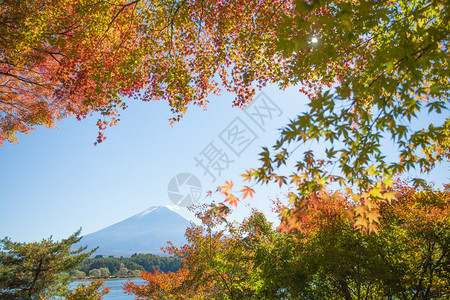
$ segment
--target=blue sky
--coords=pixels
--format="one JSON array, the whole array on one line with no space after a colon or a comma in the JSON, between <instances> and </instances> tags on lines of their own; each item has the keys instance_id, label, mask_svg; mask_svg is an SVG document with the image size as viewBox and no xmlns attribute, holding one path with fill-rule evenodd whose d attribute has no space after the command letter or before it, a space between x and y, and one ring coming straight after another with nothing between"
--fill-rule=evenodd
<instances>
[{"instance_id":1,"label":"blue sky","mask_svg":"<svg viewBox=\"0 0 450 300\"><path fill-rule=\"evenodd\" d=\"M211 98L207 111L192 106L185 117L172 128L167 120L171 115L169 105L163 102L150 102L128 101L129 108L122 113L121 120L116 127L106 130L107 140L98 146L93 146L97 132L95 125L97 118L92 117L80 122L71 117L58 123L58 129L41 128L29 135L20 135L20 143L15 145L5 144L0 150L0 238L7 236L16 241L32 241L47 238L52 235L54 239L65 238L82 226L82 234L93 232L129 217L155 205L173 205L167 194L168 183L177 174L187 172L199 177L203 193L198 203L209 201L205 196L207 190L213 190L227 180L236 179L248 168L258 166L258 155L263 145L271 146L278 136L278 129L304 110L305 98L294 87L281 92L276 86L263 89L266 96L262 96L256 104L273 103L272 116L264 118L264 124L253 115L232 107L233 95L224 93L221 97ZM275 221L276 215L270 213L271 199L284 192L273 186L267 187L256 186L256 198L239 205L235 218L239 219L247 215L250 209L249 205L263 210ZM215 170L215 179L196 164L212 145L228 158L228 168L224 167L220 174ZM237 123L246 126L248 135L233 145L226 138ZM448 181L448 164L439 168L428 177L439 184ZM187 218L192 218L192 214L179 207L178 212Z\"/></svg>"}]
</instances>

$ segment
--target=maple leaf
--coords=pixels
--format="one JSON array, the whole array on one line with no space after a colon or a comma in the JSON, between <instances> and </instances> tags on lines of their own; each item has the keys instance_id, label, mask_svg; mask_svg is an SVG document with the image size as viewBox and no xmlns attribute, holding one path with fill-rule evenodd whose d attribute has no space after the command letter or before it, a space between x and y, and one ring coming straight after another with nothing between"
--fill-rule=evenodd
<instances>
[{"instance_id":1,"label":"maple leaf","mask_svg":"<svg viewBox=\"0 0 450 300\"><path fill-rule=\"evenodd\" d=\"M239 175L244 178L244 182L247 181L251 181L253 175L257 173L255 169L253 168L249 170L246 170L246 173L244 174Z\"/></svg>"},{"instance_id":2,"label":"maple leaf","mask_svg":"<svg viewBox=\"0 0 450 300\"><path fill-rule=\"evenodd\" d=\"M373 233L377 235L379 235L380 229L379 231L379 227L374 223L372 223L367 226L367 230L369 234Z\"/></svg>"},{"instance_id":3,"label":"maple leaf","mask_svg":"<svg viewBox=\"0 0 450 300\"><path fill-rule=\"evenodd\" d=\"M371 191L370 190L370 195L374 197L375 198L383 198L383 195L381 193L381 189L377 187L373 187Z\"/></svg>"},{"instance_id":4,"label":"maple leaf","mask_svg":"<svg viewBox=\"0 0 450 300\"><path fill-rule=\"evenodd\" d=\"M365 206L359 205L361 206L357 206L354 208L355 214L355 215L364 217L364 216L367 212L367 208Z\"/></svg>"},{"instance_id":5,"label":"maple leaf","mask_svg":"<svg viewBox=\"0 0 450 300\"><path fill-rule=\"evenodd\" d=\"M225 194L230 191L231 191L233 186L233 182L231 181L226 181L224 186L219 186L217 189L217 191L219 191L224 194Z\"/></svg>"},{"instance_id":6,"label":"maple leaf","mask_svg":"<svg viewBox=\"0 0 450 300\"><path fill-rule=\"evenodd\" d=\"M383 195L383 199L384 199L390 204L392 204L392 201L395 201L397 199L394 191L389 191L391 192L385 192Z\"/></svg>"},{"instance_id":7,"label":"maple leaf","mask_svg":"<svg viewBox=\"0 0 450 300\"><path fill-rule=\"evenodd\" d=\"M236 208L239 201L239 199L233 195L232 194L228 194L226 199L224 201L228 203L233 206L233 204Z\"/></svg>"},{"instance_id":8,"label":"maple leaf","mask_svg":"<svg viewBox=\"0 0 450 300\"><path fill-rule=\"evenodd\" d=\"M356 220L354 224L354 227L361 230L366 229L369 223L368 220L360 215L361 216L356 217Z\"/></svg>"},{"instance_id":9,"label":"maple leaf","mask_svg":"<svg viewBox=\"0 0 450 300\"><path fill-rule=\"evenodd\" d=\"M380 223L379 218L380 220L381 216L377 211L372 211L368 213L365 216L368 220L370 224L375 223Z\"/></svg>"},{"instance_id":10,"label":"maple leaf","mask_svg":"<svg viewBox=\"0 0 450 300\"><path fill-rule=\"evenodd\" d=\"M239 192L243 192L244 193L242 199L248 198L246 197L249 196L250 196L251 199L253 199L253 196L255 192L253 189L247 186L246 186Z\"/></svg>"}]
</instances>

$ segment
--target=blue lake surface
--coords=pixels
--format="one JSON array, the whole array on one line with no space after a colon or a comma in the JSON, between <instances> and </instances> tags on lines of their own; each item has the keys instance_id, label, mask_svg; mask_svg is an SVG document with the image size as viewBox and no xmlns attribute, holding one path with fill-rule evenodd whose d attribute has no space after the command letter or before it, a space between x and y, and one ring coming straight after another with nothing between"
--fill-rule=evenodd
<instances>
[{"instance_id":1,"label":"blue lake surface","mask_svg":"<svg viewBox=\"0 0 450 300\"><path fill-rule=\"evenodd\" d=\"M123 290L123 284L129 280L105 280L104 285L104 286L109 288L111 290L108 294L103 297L104 300L130 300L135 299L135 297L131 295L125 294ZM76 281L69 284L70 288L73 288L80 283L90 283L86 281ZM145 281L141 279L131 279L131 281L137 284L141 284Z\"/></svg>"}]
</instances>

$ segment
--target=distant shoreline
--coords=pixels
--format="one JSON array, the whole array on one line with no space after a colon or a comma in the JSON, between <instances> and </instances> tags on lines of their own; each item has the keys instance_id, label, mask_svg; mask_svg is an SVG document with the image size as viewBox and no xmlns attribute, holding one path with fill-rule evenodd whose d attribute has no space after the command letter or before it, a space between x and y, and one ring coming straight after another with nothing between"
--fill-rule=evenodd
<instances>
[{"instance_id":1,"label":"distant shoreline","mask_svg":"<svg viewBox=\"0 0 450 300\"><path fill-rule=\"evenodd\" d=\"M102 279L106 281L106 280L110 281L115 280L123 280L142 279L139 277L126 277L124 278L117 277L113 278L96 278L90 279L92 278L86 279L81 279L71 280L70 283L78 281L80 282L97 280L98 279Z\"/></svg>"}]
</instances>

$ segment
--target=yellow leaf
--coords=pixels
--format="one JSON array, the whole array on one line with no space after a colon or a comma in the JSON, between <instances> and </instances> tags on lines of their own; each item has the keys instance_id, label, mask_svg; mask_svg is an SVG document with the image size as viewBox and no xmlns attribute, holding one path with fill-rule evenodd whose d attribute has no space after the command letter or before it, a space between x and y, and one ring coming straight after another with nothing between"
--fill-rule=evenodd
<instances>
[{"instance_id":1,"label":"yellow leaf","mask_svg":"<svg viewBox=\"0 0 450 300\"><path fill-rule=\"evenodd\" d=\"M355 228L361 227L366 229L368 224L367 219L366 219L360 216L356 218L356 221L354 225Z\"/></svg>"},{"instance_id":2,"label":"yellow leaf","mask_svg":"<svg viewBox=\"0 0 450 300\"><path fill-rule=\"evenodd\" d=\"M376 223L380 224L379 218L382 216L376 211L371 211L373 212L370 212L366 214L366 218L368 219L369 223Z\"/></svg>"},{"instance_id":3,"label":"yellow leaf","mask_svg":"<svg viewBox=\"0 0 450 300\"><path fill-rule=\"evenodd\" d=\"M383 194L383 199L385 199L389 204L393 203L391 202L397 200L396 196L394 191L390 191L392 192L387 192Z\"/></svg>"},{"instance_id":4,"label":"yellow leaf","mask_svg":"<svg viewBox=\"0 0 450 300\"><path fill-rule=\"evenodd\" d=\"M375 187L370 191L370 195L374 197L375 198L383 198L383 197L381 193L381 189L377 187Z\"/></svg>"},{"instance_id":5,"label":"yellow leaf","mask_svg":"<svg viewBox=\"0 0 450 300\"><path fill-rule=\"evenodd\" d=\"M355 215L364 216L366 214L367 210L368 209L364 206L358 206L354 208L355 212Z\"/></svg>"}]
</instances>

